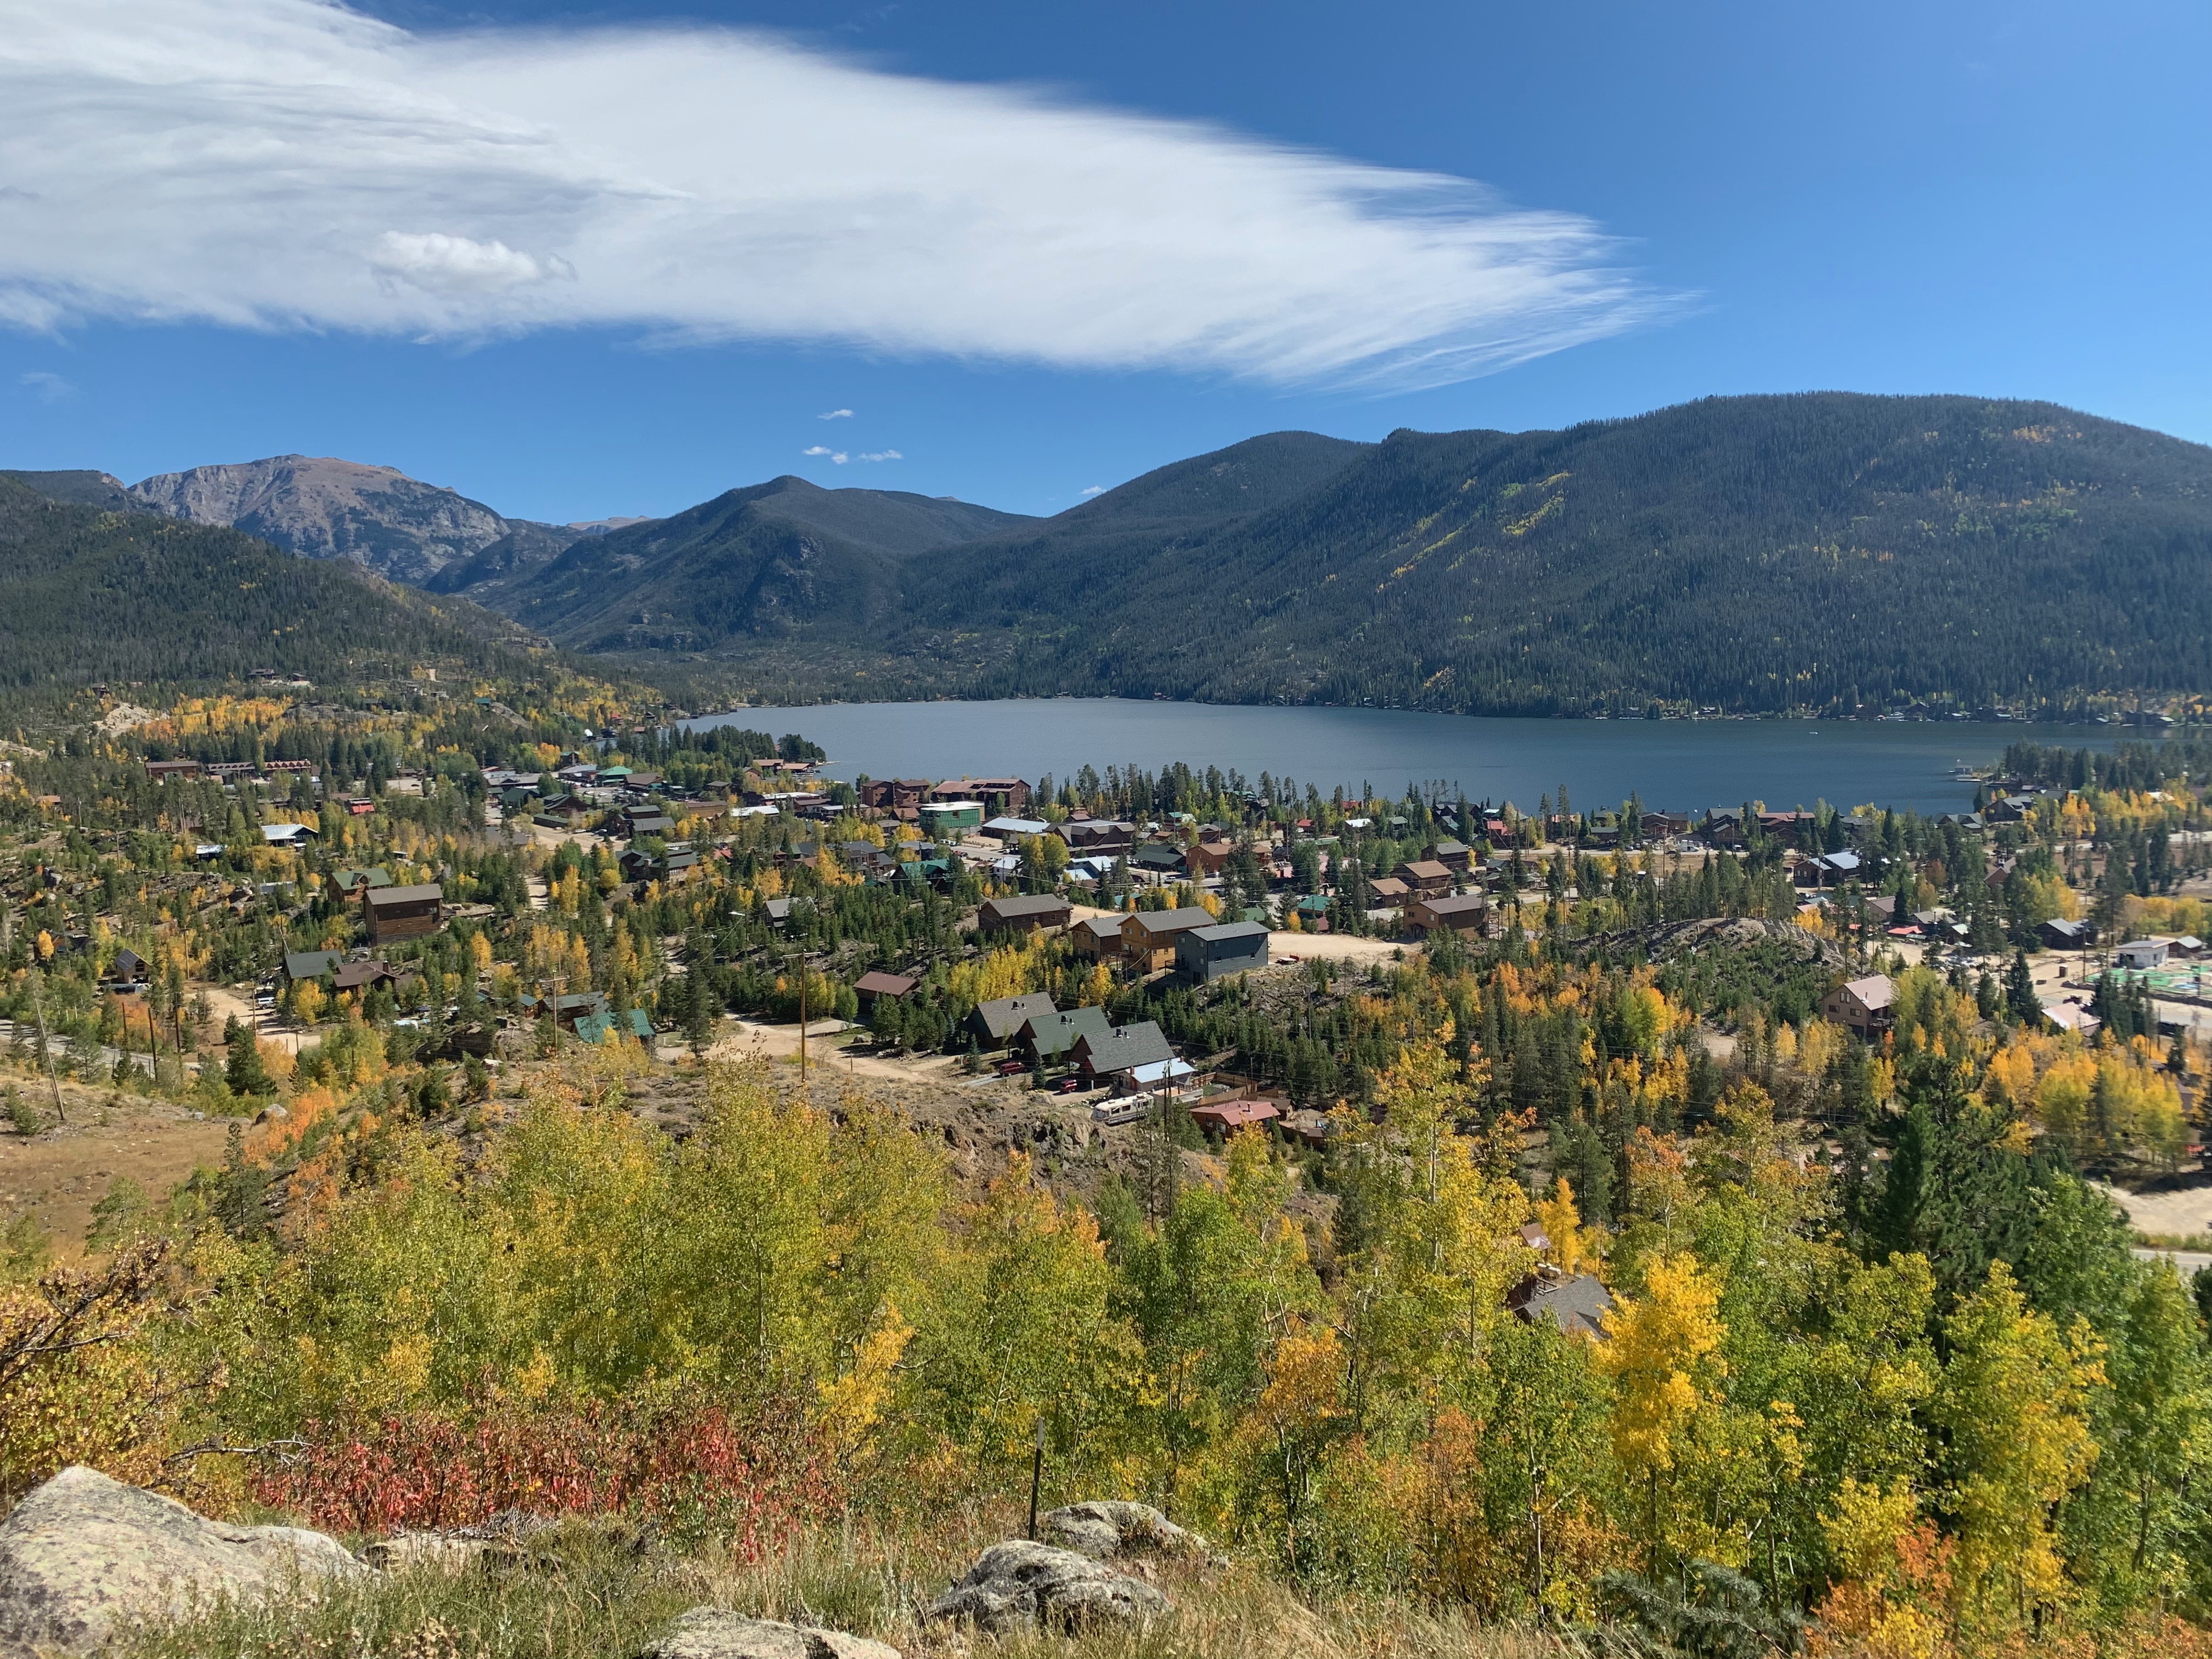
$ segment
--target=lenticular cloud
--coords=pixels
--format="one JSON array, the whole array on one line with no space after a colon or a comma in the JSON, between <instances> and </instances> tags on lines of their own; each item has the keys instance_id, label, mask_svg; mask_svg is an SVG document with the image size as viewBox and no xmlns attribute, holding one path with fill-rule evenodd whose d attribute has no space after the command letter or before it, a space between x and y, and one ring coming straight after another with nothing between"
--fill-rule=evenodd
<instances>
[{"instance_id":1,"label":"lenticular cloud","mask_svg":"<svg viewBox=\"0 0 2212 1659\"><path fill-rule=\"evenodd\" d=\"M317 0L0 0L0 321L43 330L94 317L463 337L591 325L678 339L793 339L1075 367L1176 368L1279 381L1437 382L1462 378L1638 324L1661 303L1618 270L1598 228L1574 215L1506 209L1464 180L1375 167L1024 92L942 83L872 70L755 34L684 28L413 34Z\"/></svg>"}]
</instances>

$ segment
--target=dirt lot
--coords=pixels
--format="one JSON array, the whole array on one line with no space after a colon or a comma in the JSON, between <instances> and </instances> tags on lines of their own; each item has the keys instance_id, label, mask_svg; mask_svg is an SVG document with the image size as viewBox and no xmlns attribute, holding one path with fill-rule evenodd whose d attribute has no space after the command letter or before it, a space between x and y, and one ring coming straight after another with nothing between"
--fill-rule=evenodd
<instances>
[{"instance_id":1,"label":"dirt lot","mask_svg":"<svg viewBox=\"0 0 2212 1659\"><path fill-rule=\"evenodd\" d=\"M0 1085L12 1085L37 1108L48 1127L29 1139L0 1129L0 1224L11 1222L26 1210L35 1210L62 1256L80 1253L94 1206L118 1177L127 1177L155 1198L167 1193L199 1165L220 1162L228 1121L197 1120L181 1108L65 1084L62 1086L69 1124L53 1125L50 1088L0 1067Z\"/></svg>"}]
</instances>

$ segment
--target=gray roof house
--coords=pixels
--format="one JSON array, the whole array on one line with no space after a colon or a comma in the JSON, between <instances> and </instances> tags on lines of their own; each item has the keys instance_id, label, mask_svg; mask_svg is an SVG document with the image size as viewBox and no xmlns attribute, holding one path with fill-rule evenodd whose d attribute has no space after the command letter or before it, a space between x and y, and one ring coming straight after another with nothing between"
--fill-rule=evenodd
<instances>
[{"instance_id":1,"label":"gray roof house","mask_svg":"<svg viewBox=\"0 0 2212 1659\"><path fill-rule=\"evenodd\" d=\"M1055 1006L1048 994L1039 993L988 1001L978 1005L969 1018L967 1027L984 1047L994 1048L1007 1047L1029 1020L1056 1012Z\"/></svg>"},{"instance_id":2,"label":"gray roof house","mask_svg":"<svg viewBox=\"0 0 2212 1659\"><path fill-rule=\"evenodd\" d=\"M1267 966L1269 931L1263 924L1241 921L1188 929L1175 936L1176 965L1181 973L1199 983L1208 983L1230 975Z\"/></svg>"},{"instance_id":3,"label":"gray roof house","mask_svg":"<svg viewBox=\"0 0 2212 1659\"><path fill-rule=\"evenodd\" d=\"M1112 1029L1109 1018L1100 1006L1085 1006L1030 1018L1016 1035L1016 1042L1026 1051L1033 1064L1044 1064L1067 1057L1079 1038L1086 1035L1103 1038Z\"/></svg>"},{"instance_id":4,"label":"gray roof house","mask_svg":"<svg viewBox=\"0 0 2212 1659\"><path fill-rule=\"evenodd\" d=\"M1093 1080L1133 1072L1140 1067L1171 1062L1174 1058L1172 1050L1158 1024L1148 1021L1112 1029L1099 1037L1086 1034L1077 1038L1073 1056L1085 1075Z\"/></svg>"}]
</instances>

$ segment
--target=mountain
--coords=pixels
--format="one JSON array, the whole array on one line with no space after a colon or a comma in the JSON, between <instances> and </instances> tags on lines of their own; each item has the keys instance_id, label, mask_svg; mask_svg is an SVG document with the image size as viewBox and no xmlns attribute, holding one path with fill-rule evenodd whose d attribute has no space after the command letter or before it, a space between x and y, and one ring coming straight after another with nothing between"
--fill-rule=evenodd
<instances>
[{"instance_id":1,"label":"mountain","mask_svg":"<svg viewBox=\"0 0 2212 1659\"><path fill-rule=\"evenodd\" d=\"M247 463L208 465L149 478L129 489L131 498L173 518L236 528L306 557L349 559L391 579L420 584L511 534L514 526L493 509L447 489L423 483L393 469L337 459L289 455Z\"/></svg>"},{"instance_id":2,"label":"mountain","mask_svg":"<svg viewBox=\"0 0 2212 1659\"><path fill-rule=\"evenodd\" d=\"M724 692L848 696L859 675L874 695L1092 694L1386 705L1471 713L1632 712L1656 700L1767 711L1948 696L1973 705L2091 692L2212 688L2212 448L2039 402L1815 393L1717 398L1555 432L1395 433L1300 489L1291 472L1250 513L1175 518L1191 486L1247 446L1157 472L1049 521L1034 536L938 550L902 563L892 625L860 635L820 629L803 653L763 639L729 645Z\"/></svg>"},{"instance_id":3,"label":"mountain","mask_svg":"<svg viewBox=\"0 0 2212 1659\"><path fill-rule=\"evenodd\" d=\"M10 479L53 500L118 511L153 511L149 506L137 500L120 479L103 471L89 470L38 471L0 470L0 478Z\"/></svg>"},{"instance_id":4,"label":"mountain","mask_svg":"<svg viewBox=\"0 0 2212 1659\"><path fill-rule=\"evenodd\" d=\"M519 664L526 638L507 621L464 601L438 600L384 580L348 561L301 560L237 531L57 501L10 478L0 483L0 690L42 690L107 681L198 683L234 678L259 667L302 673L321 681L380 677L427 659L479 670Z\"/></svg>"},{"instance_id":5,"label":"mountain","mask_svg":"<svg viewBox=\"0 0 2212 1659\"><path fill-rule=\"evenodd\" d=\"M901 564L934 547L1014 532L1042 521L950 500L870 489L826 489L787 475L760 485L733 490L668 519L646 521L577 540L551 562L489 575L468 592L550 637L596 651L699 651L738 639L825 635L858 640L888 624L897 611Z\"/></svg>"}]
</instances>

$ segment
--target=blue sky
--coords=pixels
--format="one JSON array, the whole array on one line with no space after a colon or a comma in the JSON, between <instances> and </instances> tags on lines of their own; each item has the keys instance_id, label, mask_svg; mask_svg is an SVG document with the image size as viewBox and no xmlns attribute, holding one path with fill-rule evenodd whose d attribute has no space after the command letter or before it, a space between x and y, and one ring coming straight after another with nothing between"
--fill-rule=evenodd
<instances>
[{"instance_id":1,"label":"blue sky","mask_svg":"<svg viewBox=\"0 0 2212 1659\"><path fill-rule=\"evenodd\" d=\"M129 94L115 155L40 173L78 116L115 126L110 31L137 31L133 0L92 0L52 23L35 0L0 0L0 88L34 17L46 103L0 96L0 465L147 473L292 451L388 464L527 518L664 513L781 472L1050 513L1163 462L1285 427L1375 439L1395 428L1553 427L1717 393L1820 388L2038 397L2212 442L2212 15L2201 4L1680 5L1068 3L697 4L669 9L506 0L463 8L404 0L360 9L410 35L362 37L346 52L432 53L440 88L465 103L495 80L541 125L582 121L562 170L528 185L471 161L438 173L405 152L358 186L380 205L331 229L375 283L332 276L307 252L332 194L319 184L239 186L228 159L149 180L138 163L185 120L171 92ZM592 264L557 229L661 165L637 200L809 178L778 236L830 250L802 259L696 228L657 232ZM1456 231L1506 224L1550 266L1539 305L1466 299L1477 255L1421 241L1431 213ZM1338 162L1475 181L1495 198L1385 204L1388 237L1342 216L1366 185ZM767 56L690 78L702 26L773 33ZM320 131L317 94L285 140L342 173L360 128ZM280 36L310 0L251 0L269 9L268 73L311 82ZM1361 308L1396 317L1429 307L1442 321L1361 347ZM872 168L929 204L872 221ZM409 106L372 110L380 142L416 117ZM498 191L566 198L533 219ZM526 76L507 60L533 52L561 61ZM163 27L192 27L185 0L167 0ZM1424 338L1462 354L1425 371ZM623 288L656 295L631 317Z\"/></svg>"}]
</instances>

